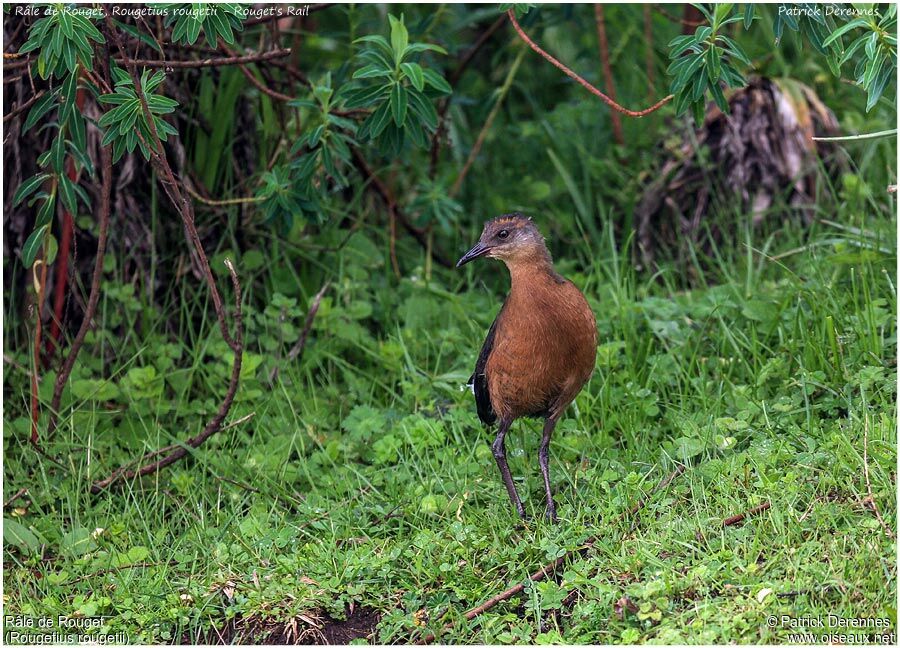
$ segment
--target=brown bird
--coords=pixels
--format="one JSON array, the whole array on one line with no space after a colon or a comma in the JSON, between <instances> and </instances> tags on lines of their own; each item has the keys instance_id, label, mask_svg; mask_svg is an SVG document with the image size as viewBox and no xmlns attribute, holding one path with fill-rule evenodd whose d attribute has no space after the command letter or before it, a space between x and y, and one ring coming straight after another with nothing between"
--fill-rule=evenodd
<instances>
[{"instance_id":1,"label":"brown bird","mask_svg":"<svg viewBox=\"0 0 900 648\"><path fill-rule=\"evenodd\" d=\"M478 415L483 423L491 426L499 417L499 427L492 449L511 501L521 517L525 517L524 509L513 482L506 459L505 436L514 420L521 417L545 418L539 458L547 499L547 517L556 522L556 509L552 494L549 475L549 442L557 421L588 380L594 368L597 344L597 330L594 316L585 298L576 286L556 272L543 238L531 219L516 213L501 216L486 223L479 241L457 262L457 268L481 256L503 260L510 272L511 286L509 294L489 331L476 363L475 370L469 381L474 393Z\"/></svg>"}]
</instances>

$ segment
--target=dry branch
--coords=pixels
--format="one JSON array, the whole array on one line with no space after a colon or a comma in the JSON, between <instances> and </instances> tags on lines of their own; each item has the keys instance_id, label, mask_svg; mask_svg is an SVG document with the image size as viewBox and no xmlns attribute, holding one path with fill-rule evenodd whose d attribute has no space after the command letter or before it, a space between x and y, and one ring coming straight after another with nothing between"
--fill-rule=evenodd
<instances>
[{"instance_id":1,"label":"dry branch","mask_svg":"<svg viewBox=\"0 0 900 648\"><path fill-rule=\"evenodd\" d=\"M3 117L3 122L10 120L29 109L33 105L45 95L46 91L42 90L37 93L29 100L20 106L14 109Z\"/></svg>"},{"instance_id":2,"label":"dry branch","mask_svg":"<svg viewBox=\"0 0 900 648\"><path fill-rule=\"evenodd\" d=\"M326 281L314 297L305 319L303 329L299 338L287 355L286 360L291 361L297 360L301 357L306 345L307 339L310 332L323 297L330 286L330 282ZM274 382L278 374L278 367L275 366L269 376L270 382Z\"/></svg>"},{"instance_id":3,"label":"dry branch","mask_svg":"<svg viewBox=\"0 0 900 648\"><path fill-rule=\"evenodd\" d=\"M288 96L274 90L267 86L254 76L252 72L242 63L238 63L240 69L249 82L262 92L272 98L284 102L292 101L295 97ZM233 59L246 58L235 55L235 52L223 44L221 49L225 52ZM289 54L291 50L284 50Z\"/></svg>"},{"instance_id":4,"label":"dry branch","mask_svg":"<svg viewBox=\"0 0 900 648\"><path fill-rule=\"evenodd\" d=\"M742 513L729 517L722 522L723 526L732 526L738 524L748 517L765 511L771 508L771 503L767 501Z\"/></svg>"},{"instance_id":5,"label":"dry branch","mask_svg":"<svg viewBox=\"0 0 900 648\"><path fill-rule=\"evenodd\" d=\"M613 109L623 114L633 117L641 117L654 112L673 99L675 95L669 95L648 108L636 112L623 107L544 50L531 39L523 30L516 19L514 9L509 9L506 14L519 36L528 44L530 48L593 94L597 96Z\"/></svg>"},{"instance_id":6,"label":"dry branch","mask_svg":"<svg viewBox=\"0 0 900 648\"><path fill-rule=\"evenodd\" d=\"M114 59L119 65L174 69L217 67L253 63L288 57L291 53L291 49L287 48L262 53L239 56L232 54L227 57L212 57L204 59L190 60L173 60L135 59L120 57Z\"/></svg>"}]
</instances>

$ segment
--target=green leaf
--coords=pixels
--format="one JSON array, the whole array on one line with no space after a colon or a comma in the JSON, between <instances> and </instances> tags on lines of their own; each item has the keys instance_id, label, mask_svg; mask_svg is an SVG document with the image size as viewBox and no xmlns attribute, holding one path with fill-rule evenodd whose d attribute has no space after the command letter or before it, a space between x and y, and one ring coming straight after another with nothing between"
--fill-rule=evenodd
<instances>
[{"instance_id":1,"label":"green leaf","mask_svg":"<svg viewBox=\"0 0 900 648\"><path fill-rule=\"evenodd\" d=\"M25 181L19 186L14 195L13 200L13 206L16 206L22 202L38 189L44 181L50 177L50 173L38 173Z\"/></svg>"},{"instance_id":2,"label":"green leaf","mask_svg":"<svg viewBox=\"0 0 900 648\"><path fill-rule=\"evenodd\" d=\"M60 190L59 194L64 207L70 214L74 215L77 211L76 196L72 182L66 174L60 174L58 184Z\"/></svg>"},{"instance_id":3,"label":"green leaf","mask_svg":"<svg viewBox=\"0 0 900 648\"><path fill-rule=\"evenodd\" d=\"M399 64L405 55L409 42L407 29L403 22L403 16L399 20L389 13L389 19L391 27L391 47L393 51L394 59L395 63Z\"/></svg>"},{"instance_id":4,"label":"green leaf","mask_svg":"<svg viewBox=\"0 0 900 648\"><path fill-rule=\"evenodd\" d=\"M43 245L44 241L44 236L49 228L49 224L45 224L34 230L28 238L22 248L22 257L23 263L26 269L30 269L34 263L38 253Z\"/></svg>"},{"instance_id":5,"label":"green leaf","mask_svg":"<svg viewBox=\"0 0 900 648\"><path fill-rule=\"evenodd\" d=\"M409 93L409 106L420 118L428 129L433 132L437 128L438 122L438 114L431 101L423 94L414 90Z\"/></svg>"},{"instance_id":6,"label":"green leaf","mask_svg":"<svg viewBox=\"0 0 900 648\"><path fill-rule=\"evenodd\" d=\"M729 112L729 104L725 98L719 83L711 83L710 88L714 100L717 106L723 113L728 114Z\"/></svg>"},{"instance_id":7,"label":"green leaf","mask_svg":"<svg viewBox=\"0 0 900 648\"><path fill-rule=\"evenodd\" d=\"M384 131L391 119L390 102L385 102L368 118L371 123L370 130L370 134L372 138L376 138Z\"/></svg>"},{"instance_id":8,"label":"green leaf","mask_svg":"<svg viewBox=\"0 0 900 648\"><path fill-rule=\"evenodd\" d=\"M64 123L68 121L75 107L75 102L77 90L78 73L73 73L68 76L63 85L62 95L60 97L60 121Z\"/></svg>"},{"instance_id":9,"label":"green leaf","mask_svg":"<svg viewBox=\"0 0 900 648\"><path fill-rule=\"evenodd\" d=\"M711 45L707 52L707 59L706 64L710 82L714 83L719 80L721 73L721 60L719 50L715 45Z\"/></svg>"},{"instance_id":10,"label":"green leaf","mask_svg":"<svg viewBox=\"0 0 900 648\"><path fill-rule=\"evenodd\" d=\"M872 59L874 58L878 41L878 32L872 32L865 44L865 51L867 58Z\"/></svg>"},{"instance_id":11,"label":"green leaf","mask_svg":"<svg viewBox=\"0 0 900 648\"><path fill-rule=\"evenodd\" d=\"M425 69L423 72L424 78L426 83L438 91L444 94L448 94L452 93L452 89L448 82L438 73L431 69Z\"/></svg>"},{"instance_id":12,"label":"green leaf","mask_svg":"<svg viewBox=\"0 0 900 648\"><path fill-rule=\"evenodd\" d=\"M354 43L358 43L363 42L372 43L382 50L387 56L392 57L393 53L391 46L383 36L379 35L367 35L354 40Z\"/></svg>"},{"instance_id":13,"label":"green leaf","mask_svg":"<svg viewBox=\"0 0 900 648\"><path fill-rule=\"evenodd\" d=\"M48 112L54 107L57 93L55 90L47 93L36 102L29 112L22 129L22 134L26 133L32 127Z\"/></svg>"},{"instance_id":14,"label":"green leaf","mask_svg":"<svg viewBox=\"0 0 900 648\"><path fill-rule=\"evenodd\" d=\"M49 265L55 261L58 250L58 244L56 239L52 234L48 234L45 243L46 248L45 257L45 262Z\"/></svg>"},{"instance_id":15,"label":"green leaf","mask_svg":"<svg viewBox=\"0 0 900 648\"><path fill-rule=\"evenodd\" d=\"M885 61L881 68L880 72L875 76L874 81L868 89L867 98L866 112L869 112L875 105L883 93L886 86L892 75L893 68Z\"/></svg>"},{"instance_id":16,"label":"green leaf","mask_svg":"<svg viewBox=\"0 0 900 648\"><path fill-rule=\"evenodd\" d=\"M344 102L344 107L348 109L366 107L372 107L378 98L389 93L390 89L389 84L376 87L355 89L351 91L347 92Z\"/></svg>"},{"instance_id":17,"label":"green leaf","mask_svg":"<svg viewBox=\"0 0 900 648\"><path fill-rule=\"evenodd\" d=\"M743 18L743 25L745 30L748 30L750 27L754 18L754 3L748 3L745 7Z\"/></svg>"},{"instance_id":18,"label":"green leaf","mask_svg":"<svg viewBox=\"0 0 900 648\"><path fill-rule=\"evenodd\" d=\"M16 546L25 553L36 553L40 549L41 543L35 534L22 524L13 519L3 517L3 539L6 544Z\"/></svg>"},{"instance_id":19,"label":"green leaf","mask_svg":"<svg viewBox=\"0 0 900 648\"><path fill-rule=\"evenodd\" d=\"M55 193L45 198L38 212L35 224L36 228L41 226L50 224L56 204L56 198Z\"/></svg>"},{"instance_id":20,"label":"green leaf","mask_svg":"<svg viewBox=\"0 0 900 648\"><path fill-rule=\"evenodd\" d=\"M700 101L694 102L692 106L694 119L696 127L700 127L704 124L706 111L706 106L705 101Z\"/></svg>"},{"instance_id":21,"label":"green leaf","mask_svg":"<svg viewBox=\"0 0 900 648\"><path fill-rule=\"evenodd\" d=\"M57 173L63 174L64 170L64 157L65 150L63 133L59 132L51 145L51 165Z\"/></svg>"},{"instance_id":22,"label":"green leaf","mask_svg":"<svg viewBox=\"0 0 900 648\"><path fill-rule=\"evenodd\" d=\"M837 29L824 41L823 46L827 46L849 31L858 27L868 26L868 22L862 18L857 18L843 25Z\"/></svg>"},{"instance_id":23,"label":"green leaf","mask_svg":"<svg viewBox=\"0 0 900 648\"><path fill-rule=\"evenodd\" d=\"M408 63L401 63L401 68L416 90L421 91L424 89L424 76L422 68L416 63Z\"/></svg>"},{"instance_id":24,"label":"green leaf","mask_svg":"<svg viewBox=\"0 0 900 648\"><path fill-rule=\"evenodd\" d=\"M721 26L730 13L733 8L733 3L719 3L715 5L714 24L717 27Z\"/></svg>"},{"instance_id":25,"label":"green leaf","mask_svg":"<svg viewBox=\"0 0 900 648\"><path fill-rule=\"evenodd\" d=\"M749 67L752 67L752 63L740 46L731 39L721 34L717 39L722 41L727 47L727 51L729 55L737 59Z\"/></svg>"},{"instance_id":26,"label":"green leaf","mask_svg":"<svg viewBox=\"0 0 900 648\"><path fill-rule=\"evenodd\" d=\"M407 53L412 54L427 51L433 51L440 54L446 55L447 51L440 46L428 43L413 43L407 47Z\"/></svg>"},{"instance_id":27,"label":"green leaf","mask_svg":"<svg viewBox=\"0 0 900 648\"><path fill-rule=\"evenodd\" d=\"M356 79L361 79L383 77L391 77L392 73L391 70L386 69L376 64L370 64L356 71L351 78Z\"/></svg>"},{"instance_id":28,"label":"green leaf","mask_svg":"<svg viewBox=\"0 0 900 648\"><path fill-rule=\"evenodd\" d=\"M407 109L407 89L398 83L393 87L390 99L391 108L394 122L398 127L402 127L406 117Z\"/></svg>"}]
</instances>

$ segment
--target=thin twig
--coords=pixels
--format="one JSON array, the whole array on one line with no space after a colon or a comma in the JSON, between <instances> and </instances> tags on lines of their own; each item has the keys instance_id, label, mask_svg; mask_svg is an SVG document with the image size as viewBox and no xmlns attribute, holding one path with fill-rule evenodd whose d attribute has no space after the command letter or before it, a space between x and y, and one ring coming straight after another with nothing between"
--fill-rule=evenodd
<instances>
[{"instance_id":1,"label":"thin twig","mask_svg":"<svg viewBox=\"0 0 900 648\"><path fill-rule=\"evenodd\" d=\"M698 27L706 24L707 20L693 20L689 18L688 19L687 6L685 12L685 16L680 18L663 9L662 5L656 5L656 9L665 17L672 21L680 24L684 27Z\"/></svg>"},{"instance_id":2,"label":"thin twig","mask_svg":"<svg viewBox=\"0 0 900 648\"><path fill-rule=\"evenodd\" d=\"M479 37L475 43L463 56L448 81L451 87L455 88L460 78L475 56L490 38L505 22L505 17L501 14ZM445 132L446 115L451 103L451 97L448 96L441 101L438 110L439 123L433 135L430 150L430 162L429 177L435 178L440 154L441 142Z\"/></svg>"},{"instance_id":3,"label":"thin twig","mask_svg":"<svg viewBox=\"0 0 900 648\"><path fill-rule=\"evenodd\" d=\"M4 502L3 507L4 508L8 507L11 503L18 499L23 495L28 494L28 490L26 487L22 487L14 494Z\"/></svg>"},{"instance_id":4,"label":"thin twig","mask_svg":"<svg viewBox=\"0 0 900 648\"><path fill-rule=\"evenodd\" d=\"M307 339L312 327L316 315L321 303L322 298L330 286L330 282L326 281L314 297L306 316L303 329L299 338L286 356L286 361L295 361L301 357L306 345ZM269 377L270 382L274 382L277 377L278 371L277 364L272 370Z\"/></svg>"},{"instance_id":5,"label":"thin twig","mask_svg":"<svg viewBox=\"0 0 900 648\"><path fill-rule=\"evenodd\" d=\"M598 37L598 43L601 61L601 66L607 91L611 100L617 103L617 99L609 56L609 45L606 32L605 19L603 5L599 3L594 3L595 16L595 20ZM615 111L610 114L614 139L620 145L624 145L625 142L620 115Z\"/></svg>"},{"instance_id":6,"label":"thin twig","mask_svg":"<svg viewBox=\"0 0 900 648\"><path fill-rule=\"evenodd\" d=\"M598 534L589 538L581 547L569 551L565 554L543 566L532 574L527 579L492 597L483 603L467 611L464 615L465 619L471 620L501 602L509 599L523 591L526 585L532 582L540 581L554 572L561 565L571 558L585 554L602 536ZM672 481L683 473L686 468L680 464L677 469L660 481L648 495L642 498L626 512L621 514L613 521L605 526L611 526L628 516L632 516L641 510L654 494L666 488ZM435 638L435 634L431 633L415 642L418 646L431 643ZM452 627L453 623L448 623L443 626L445 630Z\"/></svg>"},{"instance_id":7,"label":"thin twig","mask_svg":"<svg viewBox=\"0 0 900 648\"><path fill-rule=\"evenodd\" d=\"M258 196L251 196L220 200L215 200L204 197L185 183L185 188L190 195L200 202L210 206L227 206L243 204L251 204L261 202L265 198Z\"/></svg>"},{"instance_id":8,"label":"thin twig","mask_svg":"<svg viewBox=\"0 0 900 648\"><path fill-rule=\"evenodd\" d=\"M46 94L46 90L42 90L22 105L14 109L3 117L3 122L10 120L27 110Z\"/></svg>"},{"instance_id":9,"label":"thin twig","mask_svg":"<svg viewBox=\"0 0 900 648\"><path fill-rule=\"evenodd\" d=\"M455 197L482 147L486 137L496 117L511 86L525 53L523 48L512 64L500 89L495 102L477 137L462 169L448 193L449 197Z\"/></svg>"},{"instance_id":10,"label":"thin twig","mask_svg":"<svg viewBox=\"0 0 900 648\"><path fill-rule=\"evenodd\" d=\"M868 415L863 413L864 426L863 461L864 475L867 492L867 500L870 505L875 515L888 537L893 540L895 536L893 532L887 525L880 512L874 497L869 475L868 460L868 434L869 428L868 419Z\"/></svg>"},{"instance_id":11,"label":"thin twig","mask_svg":"<svg viewBox=\"0 0 900 648\"><path fill-rule=\"evenodd\" d=\"M234 351L235 357L232 369L232 373L226 395L216 414L207 424L201 433L187 440L161 459L135 470L114 471L108 478L95 482L91 487L91 492L97 494L115 482L121 479L129 479L154 473L163 468L179 460L188 454L189 449L196 449L205 442L208 438L222 429L222 423L230 408L236 392L239 381L242 355L241 351ZM234 343L242 350L243 346L243 335L241 301L241 288L231 260L226 259L225 263L231 275L235 296L235 325L236 331ZM160 454L159 450L144 456L147 458Z\"/></svg>"},{"instance_id":12,"label":"thin twig","mask_svg":"<svg viewBox=\"0 0 900 648\"><path fill-rule=\"evenodd\" d=\"M120 65L132 65L149 68L188 69L240 65L287 57L291 54L291 48L246 55L238 55L232 54L226 57L210 57L205 59L189 60L166 60L114 58L115 62Z\"/></svg>"},{"instance_id":13,"label":"thin twig","mask_svg":"<svg viewBox=\"0 0 900 648\"><path fill-rule=\"evenodd\" d=\"M528 44L530 48L603 101L613 109L623 114L633 117L641 117L654 112L673 99L675 95L668 95L649 108L637 111L633 111L623 107L614 101L608 96L563 64L536 44L523 30L516 19L514 9L509 9L506 14L519 36Z\"/></svg>"},{"instance_id":14,"label":"thin twig","mask_svg":"<svg viewBox=\"0 0 900 648\"><path fill-rule=\"evenodd\" d=\"M240 63L239 68L246 78L258 89L265 94L279 101L288 102L296 98L285 95L270 88L263 83L244 65ZM230 49L227 45L222 44L222 50L228 54L233 58L239 58L234 51ZM286 50L289 54L291 50Z\"/></svg>"},{"instance_id":15,"label":"thin twig","mask_svg":"<svg viewBox=\"0 0 900 648\"><path fill-rule=\"evenodd\" d=\"M732 526L738 524L748 517L765 511L771 508L771 503L767 501L744 512L725 519L722 524L724 526Z\"/></svg>"}]
</instances>

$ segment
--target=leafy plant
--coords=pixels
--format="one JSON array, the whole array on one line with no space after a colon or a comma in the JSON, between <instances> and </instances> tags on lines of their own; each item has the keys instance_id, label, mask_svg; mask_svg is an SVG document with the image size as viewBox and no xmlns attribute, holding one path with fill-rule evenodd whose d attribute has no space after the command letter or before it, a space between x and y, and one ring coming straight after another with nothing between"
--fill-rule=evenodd
<instances>
[{"instance_id":1,"label":"leafy plant","mask_svg":"<svg viewBox=\"0 0 900 648\"><path fill-rule=\"evenodd\" d=\"M150 6L163 11L167 17L165 23L168 27L174 25L171 37L173 41L194 45L202 31L208 46L215 48L219 37L227 44L233 45L236 41L234 32L243 31L242 18L247 15L248 5L239 3L174 3L155 3Z\"/></svg>"},{"instance_id":2,"label":"leafy plant","mask_svg":"<svg viewBox=\"0 0 900 648\"><path fill-rule=\"evenodd\" d=\"M835 75L839 74L840 66L848 62L859 49L863 48L865 56L858 61L854 70L855 81L867 91L866 112L870 111L882 95L888 83L897 69L897 4L889 4L883 16L876 20L875 8L871 8L872 15L853 19L835 30L823 41L823 46L834 46L840 44L842 36L856 29L862 29L864 33L853 40L840 57Z\"/></svg>"},{"instance_id":3,"label":"leafy plant","mask_svg":"<svg viewBox=\"0 0 900 648\"><path fill-rule=\"evenodd\" d=\"M151 152L148 144L153 141L152 131L144 113L141 101L136 92L133 80L128 74L119 68L112 67L111 72L115 80L115 92L99 96L100 103L116 106L101 117L98 124L105 129L102 145L113 144L113 160L117 161L126 151L133 152L138 146L145 159L149 159ZM177 130L159 116L172 113L178 105L176 101L153 92L165 80L165 75L161 70L150 76L150 70L144 70L141 76L141 90L150 112L153 124L160 139L166 142L168 135L177 135Z\"/></svg>"},{"instance_id":4,"label":"leafy plant","mask_svg":"<svg viewBox=\"0 0 900 648\"><path fill-rule=\"evenodd\" d=\"M262 174L260 187L255 195L260 201L260 209L265 222L276 224L284 234L290 231L296 217L304 215L319 217L320 208L317 194L311 188L312 163L304 169L296 170L286 165L280 165Z\"/></svg>"},{"instance_id":5,"label":"leafy plant","mask_svg":"<svg viewBox=\"0 0 900 648\"><path fill-rule=\"evenodd\" d=\"M738 87L747 83L734 64L735 59L748 67L752 64L740 46L722 32L722 28L729 24L741 21L747 22L743 16L730 15L733 5L728 3L717 4L712 12L700 4L695 5L710 23L699 26L692 35L678 36L669 43L671 64L666 71L671 77L671 91L675 96L675 104L677 115L692 107L696 124L701 123L706 112L706 98L709 93L721 111L728 112L728 104L724 96L722 85L726 87Z\"/></svg>"},{"instance_id":6,"label":"leafy plant","mask_svg":"<svg viewBox=\"0 0 900 648\"><path fill-rule=\"evenodd\" d=\"M43 3L38 5L44 7L45 16L36 21L29 31L29 38L20 49L19 54L26 54L38 50L36 69L40 77L46 79L52 76L61 77L66 73L75 74L79 64L89 70L93 69L93 55L91 41L98 43L106 42L104 38L92 22L100 19L103 13L90 7L60 3Z\"/></svg>"},{"instance_id":7,"label":"leafy plant","mask_svg":"<svg viewBox=\"0 0 900 648\"><path fill-rule=\"evenodd\" d=\"M409 43L409 35L402 16L398 19L390 15L390 42L381 35L369 35L359 38L355 42L371 43L373 47L363 50L357 58L368 63L353 74L353 79L358 81L373 80L372 84L358 84L344 93L344 105L348 108L372 108L372 113L358 130L359 140L373 140L386 154L395 155L402 150L407 136L418 148L427 146L426 135L433 133L438 126L438 115L431 101L434 97L449 94L452 90L446 80L437 72L412 59L413 55L428 51L446 55L444 48L428 43Z\"/></svg>"}]
</instances>

